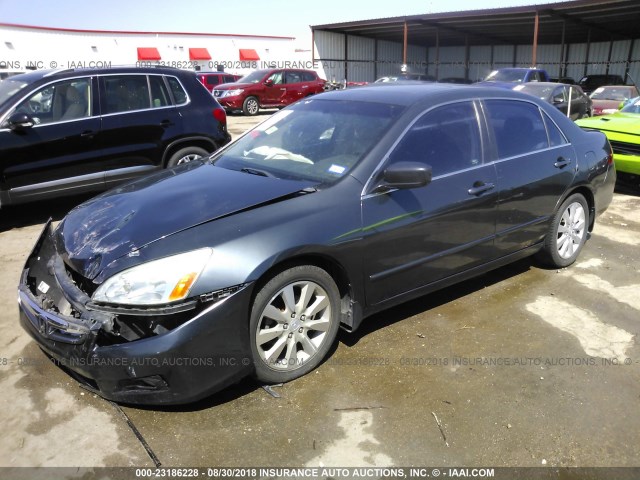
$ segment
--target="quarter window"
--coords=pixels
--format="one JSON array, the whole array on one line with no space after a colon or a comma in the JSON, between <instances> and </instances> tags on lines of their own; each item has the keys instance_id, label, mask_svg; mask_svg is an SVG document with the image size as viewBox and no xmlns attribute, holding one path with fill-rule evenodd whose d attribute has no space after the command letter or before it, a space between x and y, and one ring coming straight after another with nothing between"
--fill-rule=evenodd
<instances>
[{"instance_id":1,"label":"quarter window","mask_svg":"<svg viewBox=\"0 0 640 480\"><path fill-rule=\"evenodd\" d=\"M436 108L422 116L410 129L388 158L390 164L402 161L409 161L420 162L431 166L433 177L473 167L482 164L482 149L476 111L472 102L463 102Z\"/></svg>"},{"instance_id":2,"label":"quarter window","mask_svg":"<svg viewBox=\"0 0 640 480\"><path fill-rule=\"evenodd\" d=\"M488 100L486 102L489 124L493 131L500 159L522 155L549 147L547 136L547 132L539 108L535 105L527 102L504 100Z\"/></svg>"},{"instance_id":3,"label":"quarter window","mask_svg":"<svg viewBox=\"0 0 640 480\"><path fill-rule=\"evenodd\" d=\"M151 94L151 102L152 108L156 108L163 107L171 105L169 93L162 76L153 75L149 77L149 82Z\"/></svg>"},{"instance_id":4,"label":"quarter window","mask_svg":"<svg viewBox=\"0 0 640 480\"><path fill-rule=\"evenodd\" d=\"M187 94L182 86L178 80L174 77L166 77L171 91L173 95L176 104L179 105L187 103L188 98Z\"/></svg>"},{"instance_id":5,"label":"quarter window","mask_svg":"<svg viewBox=\"0 0 640 480\"><path fill-rule=\"evenodd\" d=\"M548 133L549 145L553 147L566 144L567 142L563 134L560 130L550 118L545 114L543 114L543 119Z\"/></svg>"}]
</instances>

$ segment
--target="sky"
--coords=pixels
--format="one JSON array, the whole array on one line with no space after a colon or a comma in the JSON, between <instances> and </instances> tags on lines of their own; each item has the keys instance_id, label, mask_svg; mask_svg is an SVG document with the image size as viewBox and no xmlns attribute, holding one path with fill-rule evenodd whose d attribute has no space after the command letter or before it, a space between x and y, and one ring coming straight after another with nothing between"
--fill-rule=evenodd
<instances>
[{"instance_id":1,"label":"sky","mask_svg":"<svg viewBox=\"0 0 640 480\"><path fill-rule=\"evenodd\" d=\"M310 45L311 37L309 26L350 21L420 14L553 3L558 0L437 0L403 0L396 2L385 0L332 0L328 1L308 0L201 0L110 0L103 2L80 0L0 0L0 23L10 23L37 26L99 30L217 33L295 37L301 44Z\"/></svg>"}]
</instances>

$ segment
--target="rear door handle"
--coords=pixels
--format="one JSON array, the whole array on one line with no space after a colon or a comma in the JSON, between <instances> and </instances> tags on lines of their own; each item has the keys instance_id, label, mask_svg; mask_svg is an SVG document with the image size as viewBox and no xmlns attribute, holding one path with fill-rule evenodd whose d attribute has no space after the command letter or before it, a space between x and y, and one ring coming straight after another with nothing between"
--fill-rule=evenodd
<instances>
[{"instance_id":1,"label":"rear door handle","mask_svg":"<svg viewBox=\"0 0 640 480\"><path fill-rule=\"evenodd\" d=\"M487 191L492 190L496 186L492 183L486 183L479 181L474 183L473 187L468 190L468 194L473 196L477 196Z\"/></svg>"},{"instance_id":2,"label":"rear door handle","mask_svg":"<svg viewBox=\"0 0 640 480\"><path fill-rule=\"evenodd\" d=\"M174 123L172 121L168 120L164 120L160 122L161 127L166 128L174 125Z\"/></svg>"},{"instance_id":3,"label":"rear door handle","mask_svg":"<svg viewBox=\"0 0 640 480\"><path fill-rule=\"evenodd\" d=\"M83 131L80 135L80 137L85 138L93 138L91 137L95 136L96 132L92 130L85 130L87 131Z\"/></svg>"},{"instance_id":4,"label":"rear door handle","mask_svg":"<svg viewBox=\"0 0 640 480\"><path fill-rule=\"evenodd\" d=\"M561 157L560 156L554 164L555 167L558 168L563 168L570 164L572 160Z\"/></svg>"}]
</instances>

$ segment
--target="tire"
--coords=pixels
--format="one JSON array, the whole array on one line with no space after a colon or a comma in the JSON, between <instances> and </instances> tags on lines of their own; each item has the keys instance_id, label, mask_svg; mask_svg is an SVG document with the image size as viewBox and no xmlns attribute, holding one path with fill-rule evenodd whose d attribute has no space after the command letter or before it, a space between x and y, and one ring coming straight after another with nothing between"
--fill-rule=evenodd
<instances>
[{"instance_id":1,"label":"tire","mask_svg":"<svg viewBox=\"0 0 640 480\"><path fill-rule=\"evenodd\" d=\"M259 111L259 103L258 99L254 96L249 96L244 100L243 105L243 111L244 115L251 116L255 116Z\"/></svg>"},{"instance_id":2,"label":"tire","mask_svg":"<svg viewBox=\"0 0 640 480\"><path fill-rule=\"evenodd\" d=\"M210 153L203 149L199 147L191 146L193 147L189 147L183 148L175 152L170 158L167 163L167 168L173 167L179 165L187 163L191 161L202 157L206 157L210 155Z\"/></svg>"},{"instance_id":3,"label":"tire","mask_svg":"<svg viewBox=\"0 0 640 480\"><path fill-rule=\"evenodd\" d=\"M319 365L332 346L336 338L340 322L340 296L337 286L329 274L320 268L306 265L288 269L275 276L264 285L256 296L252 308L250 320L250 342L255 376L259 381L272 384L288 382L311 371Z\"/></svg>"},{"instance_id":4,"label":"tire","mask_svg":"<svg viewBox=\"0 0 640 480\"><path fill-rule=\"evenodd\" d=\"M565 200L555 214L544 241L543 248L538 254L538 258L546 264L558 268L566 267L575 262L585 243L588 235L589 213L587 202L581 194L573 194Z\"/></svg>"}]
</instances>

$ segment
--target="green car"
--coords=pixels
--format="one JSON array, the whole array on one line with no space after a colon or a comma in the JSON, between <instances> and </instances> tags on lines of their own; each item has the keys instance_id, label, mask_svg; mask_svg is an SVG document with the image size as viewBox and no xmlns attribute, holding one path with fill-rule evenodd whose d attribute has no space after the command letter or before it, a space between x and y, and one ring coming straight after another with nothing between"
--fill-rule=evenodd
<instances>
[{"instance_id":1,"label":"green car","mask_svg":"<svg viewBox=\"0 0 640 480\"><path fill-rule=\"evenodd\" d=\"M617 171L636 175L640 175L640 97L636 97L625 104L621 110L613 114L577 120L575 123L585 129L596 129L602 131L608 138L613 150L615 165Z\"/></svg>"}]
</instances>

